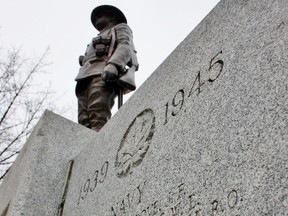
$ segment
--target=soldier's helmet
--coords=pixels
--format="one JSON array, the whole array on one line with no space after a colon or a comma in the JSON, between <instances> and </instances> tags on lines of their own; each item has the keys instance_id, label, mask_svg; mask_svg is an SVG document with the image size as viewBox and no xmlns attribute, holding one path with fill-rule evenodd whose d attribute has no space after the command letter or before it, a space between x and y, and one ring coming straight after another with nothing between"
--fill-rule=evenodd
<instances>
[{"instance_id":1,"label":"soldier's helmet","mask_svg":"<svg viewBox=\"0 0 288 216\"><path fill-rule=\"evenodd\" d=\"M113 17L116 19L117 24L124 23L128 24L127 23L127 20L125 16L122 11L115 7L110 5L102 5L93 9L92 13L91 14L91 21L94 27L97 29L95 25L95 20L97 16L101 15L105 15Z\"/></svg>"}]
</instances>

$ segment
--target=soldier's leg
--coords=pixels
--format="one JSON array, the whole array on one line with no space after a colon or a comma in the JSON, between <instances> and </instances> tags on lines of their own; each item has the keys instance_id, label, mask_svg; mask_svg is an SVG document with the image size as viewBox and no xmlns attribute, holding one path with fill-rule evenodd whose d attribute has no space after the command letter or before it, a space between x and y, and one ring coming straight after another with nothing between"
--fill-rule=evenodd
<instances>
[{"instance_id":1,"label":"soldier's leg","mask_svg":"<svg viewBox=\"0 0 288 216\"><path fill-rule=\"evenodd\" d=\"M88 103L88 109L89 121L91 129L96 130L94 131L99 131L111 117L111 110L114 104L114 100L116 96L115 90L112 86L107 86L105 82L103 81L102 80L101 76L97 76L95 77L94 77L91 83L90 82L88 97L89 102Z\"/></svg>"},{"instance_id":2,"label":"soldier's leg","mask_svg":"<svg viewBox=\"0 0 288 216\"><path fill-rule=\"evenodd\" d=\"M88 113L88 91L89 83L91 82L91 78L90 80L82 80L77 82L75 91L78 101L78 123L85 126L85 127L90 128L89 118Z\"/></svg>"}]
</instances>

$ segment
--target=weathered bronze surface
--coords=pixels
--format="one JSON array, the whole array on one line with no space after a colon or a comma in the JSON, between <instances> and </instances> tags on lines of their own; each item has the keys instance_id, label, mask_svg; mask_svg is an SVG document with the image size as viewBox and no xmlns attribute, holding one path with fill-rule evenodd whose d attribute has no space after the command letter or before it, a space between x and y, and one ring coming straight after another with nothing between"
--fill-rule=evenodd
<instances>
[{"instance_id":1,"label":"weathered bronze surface","mask_svg":"<svg viewBox=\"0 0 288 216\"><path fill-rule=\"evenodd\" d=\"M77 81L76 90L76 95L78 99L78 122L83 125L98 132L111 117L111 110L113 106L116 95L122 99L122 92L127 93L136 89L135 85L134 72L138 70L138 62L134 45L132 32L130 28L127 24L127 20L124 14L116 7L109 5L102 5L94 9L91 14L91 19L92 25L100 32L87 46L85 54L79 57L79 62L80 66L79 72L75 80Z\"/></svg>"}]
</instances>

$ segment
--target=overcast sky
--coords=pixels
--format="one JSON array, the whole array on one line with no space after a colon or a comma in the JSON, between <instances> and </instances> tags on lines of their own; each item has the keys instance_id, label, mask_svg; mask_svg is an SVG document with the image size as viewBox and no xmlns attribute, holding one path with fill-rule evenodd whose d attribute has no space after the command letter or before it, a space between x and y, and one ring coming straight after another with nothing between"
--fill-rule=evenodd
<instances>
[{"instance_id":1,"label":"overcast sky","mask_svg":"<svg viewBox=\"0 0 288 216\"><path fill-rule=\"evenodd\" d=\"M65 106L71 109L63 115L73 121L77 121L77 101L74 94L75 84L74 79L78 72L79 67L78 62L78 56L84 54L87 44L99 33L94 28L90 22L90 15L92 10L97 6L104 4L114 5L123 11L134 34L134 41L138 55L140 66L139 70L136 75L137 88L142 84L187 35L191 32L212 9L220 0L179 0L175 1L167 0L100 0L96 1L88 0L8 0L0 0L1 4L0 9L0 47L4 48L19 47L21 46L24 53L28 57L42 54L49 45L50 51L46 61L52 64L45 69L50 73L38 81L44 84L50 81L53 89L56 93L56 105L60 107ZM124 98L129 99L129 95ZM115 112L117 104L113 110Z\"/></svg>"}]
</instances>

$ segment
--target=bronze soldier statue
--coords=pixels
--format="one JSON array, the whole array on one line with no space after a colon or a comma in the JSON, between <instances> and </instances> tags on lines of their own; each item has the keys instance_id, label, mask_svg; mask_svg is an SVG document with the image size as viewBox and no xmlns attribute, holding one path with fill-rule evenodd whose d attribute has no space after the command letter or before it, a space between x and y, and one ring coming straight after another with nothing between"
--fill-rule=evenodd
<instances>
[{"instance_id":1,"label":"bronze soldier statue","mask_svg":"<svg viewBox=\"0 0 288 216\"><path fill-rule=\"evenodd\" d=\"M138 65L135 48L133 42L132 32L127 23L125 15L116 7L109 5L103 5L95 8L91 14L91 21L93 25L99 32L98 36L93 38L88 45L84 56L79 56L79 62L80 66L79 72L75 80L77 81L76 88L76 94L78 101L78 122L87 127L98 132L111 117L111 110L114 104L114 100L117 95L121 97L122 92L127 93L136 89L135 85L134 72L138 70Z\"/></svg>"}]
</instances>

